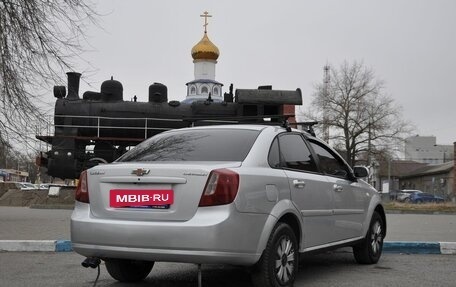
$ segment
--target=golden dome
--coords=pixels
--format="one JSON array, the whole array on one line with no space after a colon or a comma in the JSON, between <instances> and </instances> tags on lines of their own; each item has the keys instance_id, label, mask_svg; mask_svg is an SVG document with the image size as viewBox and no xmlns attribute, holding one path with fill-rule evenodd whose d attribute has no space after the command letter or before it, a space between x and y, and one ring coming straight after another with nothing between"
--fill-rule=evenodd
<instances>
[{"instance_id":1,"label":"golden dome","mask_svg":"<svg viewBox=\"0 0 456 287\"><path fill-rule=\"evenodd\" d=\"M192 48L191 53L194 60L201 60L199 59L208 60L217 60L219 56L220 55L219 50L209 39L206 32L204 35L202 39Z\"/></svg>"}]
</instances>

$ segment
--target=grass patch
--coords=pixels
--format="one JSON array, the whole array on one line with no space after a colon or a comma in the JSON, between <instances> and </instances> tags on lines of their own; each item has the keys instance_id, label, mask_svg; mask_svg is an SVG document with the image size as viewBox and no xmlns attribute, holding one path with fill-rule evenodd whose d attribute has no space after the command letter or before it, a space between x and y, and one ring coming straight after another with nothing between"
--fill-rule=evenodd
<instances>
[{"instance_id":1,"label":"grass patch","mask_svg":"<svg viewBox=\"0 0 456 287\"><path fill-rule=\"evenodd\" d=\"M421 204L405 203L397 202L394 201L385 203L384 204L385 209L389 210L408 211L412 211L435 212L452 212L456 213L456 204L451 202L441 203L425 203Z\"/></svg>"}]
</instances>

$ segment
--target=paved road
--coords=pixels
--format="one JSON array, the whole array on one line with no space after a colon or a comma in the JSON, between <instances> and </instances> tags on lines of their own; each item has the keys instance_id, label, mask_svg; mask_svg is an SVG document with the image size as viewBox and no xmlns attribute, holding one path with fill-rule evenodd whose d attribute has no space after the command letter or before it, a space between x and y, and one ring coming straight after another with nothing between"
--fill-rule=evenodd
<instances>
[{"instance_id":1,"label":"paved road","mask_svg":"<svg viewBox=\"0 0 456 287\"><path fill-rule=\"evenodd\" d=\"M23 207L2 207L0 209L0 240L43 240L70 239L70 222L71 210L34 209ZM452 242L456 242L456 215L434 215L412 214L387 214L387 220L388 226L387 241L432 241L437 242L441 241Z\"/></svg>"},{"instance_id":2,"label":"paved road","mask_svg":"<svg viewBox=\"0 0 456 287\"><path fill-rule=\"evenodd\" d=\"M31 209L27 207L10 207L0 206L0 240L47 240L70 239L70 217L73 210L51 209Z\"/></svg>"},{"instance_id":3,"label":"paved road","mask_svg":"<svg viewBox=\"0 0 456 287\"><path fill-rule=\"evenodd\" d=\"M445 287L455 286L456 274L454 267L456 263L456 255L416 255L384 254L377 265L359 265L355 263L351 253L334 253L309 256L300 266L295 287L337 287L369 286L381 287L385 286L392 287L438 286ZM27 286L42 287L57 286L61 287L92 286L97 274L96 269L84 269L80 264L83 258L75 253L47 253L43 252L33 253L9 252L0 254L0 286L17 287ZM181 287L197 287L197 266L190 264L164 263L157 263L148 278L142 283L134 284L134 286ZM203 286L230 286L247 287L251 286L249 273L243 269L224 266L203 266ZM97 287L106 286L119 287L132 285L124 284L117 282L108 275L103 265Z\"/></svg>"},{"instance_id":4,"label":"paved road","mask_svg":"<svg viewBox=\"0 0 456 287\"><path fill-rule=\"evenodd\" d=\"M387 214L387 232L386 241L418 241L451 242L456 242L456 215L451 214L447 215L405 214Z\"/></svg>"},{"instance_id":5,"label":"paved road","mask_svg":"<svg viewBox=\"0 0 456 287\"><path fill-rule=\"evenodd\" d=\"M414 286L455 286L456 276L454 269L456 265L456 255L420 255L384 254L378 265L369 266L359 265L354 262L353 255L342 250L335 253L307 256L301 265L299 274L295 286L343 286L399 286L403 287ZM85 258L73 252L66 253L26 252L0 252L0 286L34 286L38 287L59 286L92 286L96 275L96 270L82 268L80 262ZM61 210L33 209L18 207L0 207L0 240L11 239L34 239L39 240L70 239L69 222L72 210ZM386 241L456 241L456 215L426 215L404 214L388 214L388 233ZM144 283L134 286L197 286L197 266L192 264L158 263ZM249 273L242 269L224 266L203 266L203 286L251 286ZM97 286L132 286L115 282L102 265L100 279Z\"/></svg>"}]
</instances>

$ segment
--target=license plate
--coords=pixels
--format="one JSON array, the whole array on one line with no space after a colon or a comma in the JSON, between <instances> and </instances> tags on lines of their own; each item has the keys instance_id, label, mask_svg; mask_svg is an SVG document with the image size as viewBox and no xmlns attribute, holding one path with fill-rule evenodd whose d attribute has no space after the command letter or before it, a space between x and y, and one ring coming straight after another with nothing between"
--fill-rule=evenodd
<instances>
[{"instance_id":1,"label":"license plate","mask_svg":"<svg viewBox=\"0 0 456 287\"><path fill-rule=\"evenodd\" d=\"M110 207L118 208L127 207L150 208L163 209L167 209L170 205L174 203L174 197L173 190L141 190L119 189L110 190Z\"/></svg>"}]
</instances>

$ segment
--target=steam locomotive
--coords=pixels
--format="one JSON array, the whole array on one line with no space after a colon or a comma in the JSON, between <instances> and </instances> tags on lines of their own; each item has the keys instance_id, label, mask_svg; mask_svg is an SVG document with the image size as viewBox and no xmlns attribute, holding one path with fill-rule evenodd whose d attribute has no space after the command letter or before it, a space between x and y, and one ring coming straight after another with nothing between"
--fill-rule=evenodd
<instances>
[{"instance_id":1,"label":"steam locomotive","mask_svg":"<svg viewBox=\"0 0 456 287\"><path fill-rule=\"evenodd\" d=\"M80 172L97 164L111 162L131 148L146 139L154 135L167 130L192 126L220 124L257 123L279 124L294 116L294 105L302 105L302 97L300 89L294 91L272 90L271 86L264 86L257 89L236 89L234 95L232 85L222 101L214 101L209 94L207 99L190 102L168 101L167 87L159 83L155 83L149 86L148 102L137 102L135 96L133 101L123 101L123 85L118 81L111 79L103 82L99 92L87 91L83 94L82 100L79 96L80 73L68 72L68 94L65 86L55 86L53 91L56 99L54 118L54 136L36 135L37 138L51 145L49 152L41 153L37 160L39 165L47 168L47 175L64 179L73 179L79 177Z\"/></svg>"}]
</instances>

